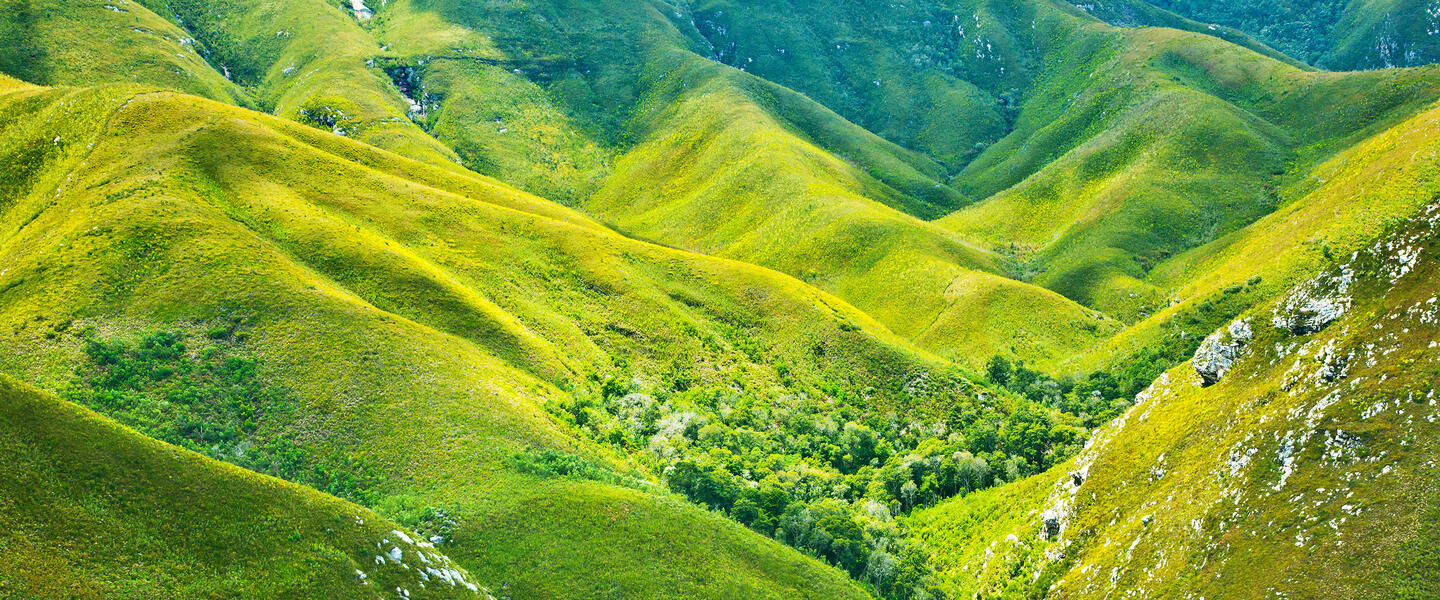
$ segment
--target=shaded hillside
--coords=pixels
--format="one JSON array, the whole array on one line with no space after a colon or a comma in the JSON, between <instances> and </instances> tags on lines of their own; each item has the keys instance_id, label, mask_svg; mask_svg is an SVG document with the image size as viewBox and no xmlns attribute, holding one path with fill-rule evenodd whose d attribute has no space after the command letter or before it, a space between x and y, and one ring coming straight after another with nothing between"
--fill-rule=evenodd
<instances>
[{"instance_id":1,"label":"shaded hillside","mask_svg":"<svg viewBox=\"0 0 1440 600\"><path fill-rule=\"evenodd\" d=\"M649 4L580 11L537 5L544 21L528 21L529 9L400 2L377 15L376 31L407 58L434 97L448 144L473 149L471 166L507 178L520 164L559 164L591 199L580 205L631 235L774 267L840 295L902 335L938 353L974 365L997 352L1046 362L1090 347L1118 329L1110 319L1137 322L1167 306L1171 292L1146 280L1165 261L1247 226L1293 197L1288 187L1317 160L1417 111L1438 95L1434 72L1393 72L1370 77L1315 74L1242 37L1268 57L1211 37L1169 30L1108 28L1078 9L1041 2L911 6L895 11L868 10L863 4L705 3L678 8ZM537 91L510 105L490 96L491 117L471 117L487 100L467 92L465 105L446 103L466 60L491 64L487 81L522 78ZM967 308L996 289L1004 295L982 325ZM966 285L985 271L1044 287L1011 282ZM963 205L933 228L900 213L930 216ZM934 116L933 123L895 118L909 113ZM604 58L628 54L647 57L639 63ZM533 132L557 131L547 144ZM606 153L617 155L610 167L599 167ZM1168 23L1207 32L1192 22Z\"/></svg>"},{"instance_id":2,"label":"shaded hillside","mask_svg":"<svg viewBox=\"0 0 1440 600\"><path fill-rule=\"evenodd\" d=\"M1104 597L1118 593L1167 596L1360 598L1365 597L1433 597L1440 558L1435 553L1440 492L1434 485L1440 416L1435 397L1440 371L1434 350L1438 325L1433 271L1440 262L1440 206L1432 203L1353 255L1339 257L1319 275L1214 333L1194 359L1158 380L1129 413L1101 431L1074 463L1018 486L943 505L920 516L918 526L932 551L947 557L952 592L991 598L1032 591L1056 597Z\"/></svg>"},{"instance_id":3,"label":"shaded hillside","mask_svg":"<svg viewBox=\"0 0 1440 600\"><path fill-rule=\"evenodd\" d=\"M1220 35L1236 30L1244 32L1292 57L1324 69L1344 71L1425 65L1440 61L1440 47L1435 39L1440 29L1440 6L1429 0L1327 0L1296 2L1187 0L1102 0L1086 5L1092 14L1118 25L1171 25L1169 21L1182 15L1199 22L1218 25L1213 31Z\"/></svg>"},{"instance_id":4,"label":"shaded hillside","mask_svg":"<svg viewBox=\"0 0 1440 600\"><path fill-rule=\"evenodd\" d=\"M0 14L0 31L15 42L0 50L0 72L40 85L94 85L102 83L139 83L162 86L245 107L258 108L356 138L432 164L454 165L456 156L408 119L408 103L383 72L371 67L371 59L381 50L350 13L321 0L299 0L281 5L251 1L201 2L175 0L58 2L49 0L18 0Z\"/></svg>"},{"instance_id":5,"label":"shaded hillside","mask_svg":"<svg viewBox=\"0 0 1440 600\"><path fill-rule=\"evenodd\" d=\"M988 198L943 219L940 223L996 245L1012 244L1029 260L1030 280L1129 321L1147 316L1170 302L1169 291L1146 282L1148 275L1176 255L1211 242L1254 221L1305 190L1291 184L1317 160L1426 106L1437 93L1434 70L1341 75L1304 72L1208 37L1154 28L1130 31L1102 30L1116 45L1098 46L1092 56L1097 66L1076 68L1073 79L1055 79L1029 103L1017 131L968 168L966 177L985 188L971 192Z\"/></svg>"},{"instance_id":6,"label":"shaded hillside","mask_svg":"<svg viewBox=\"0 0 1440 600\"><path fill-rule=\"evenodd\" d=\"M541 406L609 376L639 376L656 386L673 384L659 376L779 387L773 356L792 356L788 375L813 385L830 378L844 385L902 386L906 369L930 369L915 354L877 340L893 338L857 310L783 276L751 266L677 252L624 239L571 211L485 180L433 168L307 127L186 96L134 88L44 89L21 86L5 93L4 150L11 154L0 240L4 369L60 389L83 358L83 336L135 341L144 331L175 328L196 340L227 326L256 360L262 376L290 395L300 418L288 434L321 457L338 452L373 466L378 476L375 497L412 497L423 506L450 507L458 526L446 553L512 597L586 596L612 589L644 596L864 597L842 574L679 500L611 484L521 472L510 466L515 454L542 447L580 454L622 471L603 451L576 441Z\"/></svg>"},{"instance_id":7,"label":"shaded hillside","mask_svg":"<svg viewBox=\"0 0 1440 600\"><path fill-rule=\"evenodd\" d=\"M109 82L136 82L171 87L202 96L239 105L254 106L254 100L238 85L229 80L206 61L211 50L178 26L138 4L124 0L114 2L39 2L32 0L12 0L0 6L0 37L7 41L0 49L0 72L38 85L55 85Z\"/></svg>"},{"instance_id":8,"label":"shaded hillside","mask_svg":"<svg viewBox=\"0 0 1440 600\"><path fill-rule=\"evenodd\" d=\"M0 370L26 383L0 378L0 455L18 468L0 475L0 486L41 492L0 495L0 595L367 597L449 592L501 598L643 598L1432 597L1436 579L1437 270L1440 263L1440 67L1322 72L1266 45L1363 61L1379 14L1423 26L1419 2L1354 2L1323 18L1292 4L1021 0L707 0L359 1L297 0L0 1L0 113ZM1295 20L1315 24L1359 43L1282 29ZM279 540L252 533L276 524Z\"/></svg>"},{"instance_id":9,"label":"shaded hillside","mask_svg":"<svg viewBox=\"0 0 1440 600\"><path fill-rule=\"evenodd\" d=\"M433 546L370 511L302 487L258 475L149 439L94 413L0 376L0 458L7 466L0 475L0 525L0 595L21 598L251 598L260 597L391 598L402 589L411 598L489 598L470 576Z\"/></svg>"},{"instance_id":10,"label":"shaded hillside","mask_svg":"<svg viewBox=\"0 0 1440 600\"><path fill-rule=\"evenodd\" d=\"M1103 318L1046 291L999 281L981 287L1024 306L1049 306L1042 323L1008 314L994 320L998 335L978 333L963 316L965 287L951 285L957 276L987 279L1004 270L995 258L905 213L937 215L966 201L943 184L945 169L938 162L873 135L802 95L703 58L703 40L682 9L643 4L595 5L581 11L546 4L528 8L408 2L391 3L374 18L377 36L400 55L391 64L409 68L419 96L433 99L436 135L459 150L471 167L539 191L560 189L567 174L584 207L632 236L775 267L847 299L902 335L948 357L976 366L994 352L1041 358L1087 347L1114 327ZM646 56L644 63L606 58L633 55ZM1015 332L1015 343L1003 342L1001 332Z\"/></svg>"}]
</instances>

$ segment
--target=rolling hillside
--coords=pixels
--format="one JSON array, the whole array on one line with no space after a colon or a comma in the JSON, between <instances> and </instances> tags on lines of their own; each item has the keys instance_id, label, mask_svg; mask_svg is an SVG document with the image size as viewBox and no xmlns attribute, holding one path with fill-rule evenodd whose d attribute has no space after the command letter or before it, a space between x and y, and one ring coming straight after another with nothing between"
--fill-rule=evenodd
<instances>
[{"instance_id":1,"label":"rolling hillside","mask_svg":"<svg viewBox=\"0 0 1440 600\"><path fill-rule=\"evenodd\" d=\"M84 363L87 339L133 344L145 331L176 330L190 347L252 355L264 377L300 414L288 422L264 417L237 442L259 447L279 436L299 443L293 458L310 470L333 467L327 457L348 457L374 471L376 484L354 490L381 503L397 497L452 510L457 530L446 554L515 598L630 593L793 597L863 595L838 573L682 501L594 481L521 473L510 466L516 455L544 447L586 455L623 472L603 450L575 442L542 405L608 376L632 373L656 388L673 384L657 375L780 386L770 353L799 357L786 373L811 383L827 376L857 384L908 364L927 369L919 355L881 340L894 338L855 309L773 272L626 240L571 211L480 178L435 169L301 125L190 97L138 88L37 88L14 85L6 94L5 150L15 153L3 218L5 369L54 389L75 390L72 365ZM234 443L206 449L224 459L242 452ZM828 349L825 363L803 361L812 347ZM89 396L102 401L113 396L103 386ZM646 568L625 570L641 555Z\"/></svg>"},{"instance_id":2,"label":"rolling hillside","mask_svg":"<svg viewBox=\"0 0 1440 600\"><path fill-rule=\"evenodd\" d=\"M1118 25L1171 25L1175 19L1192 20L1208 24L1204 30L1232 40L1234 33L1243 32L1296 59L1330 70L1347 71L1426 65L1440 60L1440 51L1435 40L1440 22L1440 7L1428 0L1330 0L1303 2L1216 1L1208 0L1108 0L1087 5L1092 14Z\"/></svg>"},{"instance_id":3,"label":"rolling hillside","mask_svg":"<svg viewBox=\"0 0 1440 600\"><path fill-rule=\"evenodd\" d=\"M0 597L595 598L1435 598L1440 585L1437 472L1440 67L1428 65L1434 3L982 0L530 0L522 3L449 0L0 0L0 460Z\"/></svg>"},{"instance_id":4,"label":"rolling hillside","mask_svg":"<svg viewBox=\"0 0 1440 600\"><path fill-rule=\"evenodd\" d=\"M401 589L412 598L487 598L489 594L429 543L370 511L302 487L258 475L149 439L94 413L0 376L0 456L7 466L0 478L5 500L0 505L0 521L6 531L0 539L0 596L20 598L243 598L266 597L389 598Z\"/></svg>"},{"instance_id":5,"label":"rolling hillside","mask_svg":"<svg viewBox=\"0 0 1440 600\"><path fill-rule=\"evenodd\" d=\"M944 556L942 572L951 593L994 598L1036 593L1057 597L1160 596L1358 598L1434 598L1440 556L1435 555L1440 490L1435 488L1437 335L1434 270L1439 263L1440 209L1433 201L1379 239L1325 267L1320 274L1215 332L1191 362L1162 376L1127 414L1100 431L1074 462L1019 484L943 504L916 517L916 526L932 551Z\"/></svg>"},{"instance_id":6,"label":"rolling hillside","mask_svg":"<svg viewBox=\"0 0 1440 600\"><path fill-rule=\"evenodd\" d=\"M541 165L549 178L566 174L587 197L579 206L630 235L774 267L843 297L900 335L951 359L977 366L994 353L1053 364L1166 307L1175 292L1148 277L1173 257L1235 232L1298 196L1312 164L1418 111L1437 97L1436 75L1426 70L1343 76L1314 73L1259 44L1246 43L1259 54L1208 36L1161 29L1126 30L1103 25L1082 11L1045 2L918 4L896 11L868 11L862 3L708 3L665 9L643 4L584 12L546 4L524 9L399 2L378 13L375 27L436 103L437 133L457 147L472 149L470 166L520 184L536 179L521 164ZM446 108L464 68L528 91L520 102L462 92L464 107ZM645 55L644 68L603 56ZM983 299L993 308L982 322L970 308ZM906 114L926 114L937 122L885 119ZM476 106L497 106L485 118L474 117ZM1209 32L1191 21L1166 24ZM959 208L929 225L909 217L933 218Z\"/></svg>"}]
</instances>

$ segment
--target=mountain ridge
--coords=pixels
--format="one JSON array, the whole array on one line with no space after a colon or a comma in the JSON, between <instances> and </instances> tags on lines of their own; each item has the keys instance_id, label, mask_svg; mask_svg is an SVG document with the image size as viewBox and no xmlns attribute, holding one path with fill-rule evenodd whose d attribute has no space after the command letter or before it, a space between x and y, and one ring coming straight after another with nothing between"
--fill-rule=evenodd
<instances>
[{"instance_id":1,"label":"mountain ridge","mask_svg":"<svg viewBox=\"0 0 1440 600\"><path fill-rule=\"evenodd\" d=\"M1433 440L1433 251L1440 79L1436 66L1330 73L1282 53L1290 31L1256 27L1209 2L930 0L891 6L869 0L540 1L525 3L390 0L375 7L309 0L18 1L1 16L0 73L0 94L0 369L12 419L0 436L17 441L36 428L16 421L29 413L106 414L107 443L192 452L187 485L285 489L315 505L374 511L376 522L428 543L496 598L995 598L1135 595L1423 597L1432 584ZM69 590L89 593L328 594L299 584L298 571L148 545L161 562L145 570L124 555L74 555L53 567ZM1424 3L1348 6L1326 43L1362 65L1375 16ZM226 536L228 509L212 503L185 511L118 518L114 527L158 528L179 513ZM0 517L49 530L35 543L73 546L70 523L0 502ZM311 545L315 563L392 566L345 539ZM332 592L410 597L409 579L370 590L366 577L333 568ZM104 503L176 496L163 484L111 469L133 483ZM47 499L88 507L82 482L61 476ZM66 593L11 570L0 581L46 597ZM83 436L74 428L9 447L58 447ZM1343 562L1363 565L1315 572L1309 551ZM286 507L297 528L326 517ZM1394 32L1390 53L1426 43ZM52 469L28 458L16 478ZM134 579L88 577L115 565ZM187 560L227 572L184 572ZM239 473L238 466L303 486Z\"/></svg>"}]
</instances>

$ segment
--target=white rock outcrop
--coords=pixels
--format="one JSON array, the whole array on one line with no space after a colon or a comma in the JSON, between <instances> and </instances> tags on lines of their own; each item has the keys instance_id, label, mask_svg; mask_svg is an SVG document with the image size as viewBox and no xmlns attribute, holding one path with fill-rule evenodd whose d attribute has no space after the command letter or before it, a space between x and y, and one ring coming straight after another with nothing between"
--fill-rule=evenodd
<instances>
[{"instance_id":1,"label":"white rock outcrop","mask_svg":"<svg viewBox=\"0 0 1440 600\"><path fill-rule=\"evenodd\" d=\"M1335 273L1323 274L1299 286L1283 301L1276 307L1272 323L1276 328L1285 330L1295 335L1309 335L1320 331L1346 313L1351 306L1350 288L1354 278L1354 271L1348 266Z\"/></svg>"},{"instance_id":2,"label":"white rock outcrop","mask_svg":"<svg viewBox=\"0 0 1440 600\"><path fill-rule=\"evenodd\" d=\"M1202 385L1207 386L1217 383L1242 355L1253 336L1253 332L1248 319L1242 319L1233 322L1228 326L1213 333L1204 340L1194 356L1192 363L1193 367L1202 380Z\"/></svg>"}]
</instances>

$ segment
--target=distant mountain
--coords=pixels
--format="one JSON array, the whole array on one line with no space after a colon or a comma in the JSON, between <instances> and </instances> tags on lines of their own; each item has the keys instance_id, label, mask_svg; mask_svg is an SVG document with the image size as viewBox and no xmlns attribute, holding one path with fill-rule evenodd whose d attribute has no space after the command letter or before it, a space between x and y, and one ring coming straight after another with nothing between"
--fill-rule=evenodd
<instances>
[{"instance_id":1,"label":"distant mountain","mask_svg":"<svg viewBox=\"0 0 1440 600\"><path fill-rule=\"evenodd\" d=\"M1152 25L1172 26L1166 13L1245 33L1294 58L1324 69L1343 71L1426 65L1440 61L1440 5L1430 0L1384 0L1380 1L1338 0L1265 2L1261 1L1159 0L1099 0L1077 5L1103 19L1121 26Z\"/></svg>"}]
</instances>

